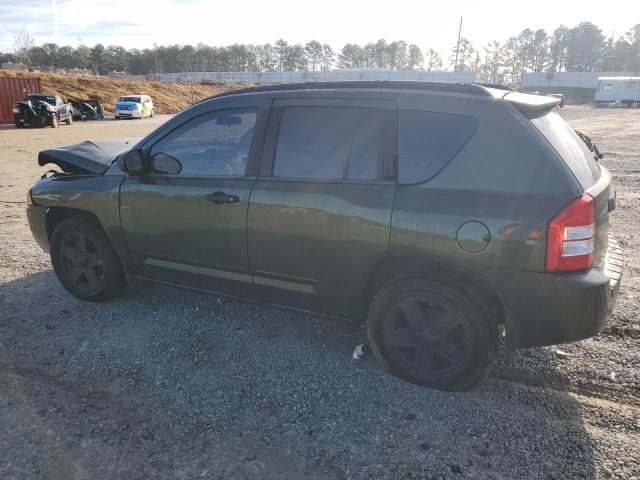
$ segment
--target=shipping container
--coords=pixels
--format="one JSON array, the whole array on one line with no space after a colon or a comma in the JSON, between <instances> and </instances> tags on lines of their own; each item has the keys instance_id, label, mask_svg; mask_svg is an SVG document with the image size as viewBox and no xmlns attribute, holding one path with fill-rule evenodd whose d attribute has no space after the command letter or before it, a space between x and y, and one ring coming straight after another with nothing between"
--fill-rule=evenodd
<instances>
[{"instance_id":1,"label":"shipping container","mask_svg":"<svg viewBox=\"0 0 640 480\"><path fill-rule=\"evenodd\" d=\"M614 104L632 106L640 104L640 77L599 77L594 100L596 104Z\"/></svg>"},{"instance_id":2,"label":"shipping container","mask_svg":"<svg viewBox=\"0 0 640 480\"><path fill-rule=\"evenodd\" d=\"M23 100L25 96L31 93L38 93L42 90L40 78L32 78L0 77L0 124L9 123L13 123L13 109L16 102Z\"/></svg>"}]
</instances>

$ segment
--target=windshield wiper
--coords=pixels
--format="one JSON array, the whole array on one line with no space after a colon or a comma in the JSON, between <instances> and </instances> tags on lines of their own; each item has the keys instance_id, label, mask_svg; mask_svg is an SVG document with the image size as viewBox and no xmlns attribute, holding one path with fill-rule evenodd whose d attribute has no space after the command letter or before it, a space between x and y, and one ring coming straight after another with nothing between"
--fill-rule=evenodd
<instances>
[{"instance_id":1,"label":"windshield wiper","mask_svg":"<svg viewBox=\"0 0 640 480\"><path fill-rule=\"evenodd\" d=\"M577 130L575 130L576 134L580 137L587 146L591 152L593 152L597 160L601 159L605 156L598 150L596 143L592 141L590 137L589 137L583 133Z\"/></svg>"}]
</instances>

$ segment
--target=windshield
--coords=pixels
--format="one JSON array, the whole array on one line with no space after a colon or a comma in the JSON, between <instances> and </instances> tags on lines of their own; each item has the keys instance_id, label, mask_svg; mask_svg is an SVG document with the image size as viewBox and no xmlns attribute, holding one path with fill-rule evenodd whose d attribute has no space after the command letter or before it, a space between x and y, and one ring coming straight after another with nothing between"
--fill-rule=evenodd
<instances>
[{"instance_id":1,"label":"windshield","mask_svg":"<svg viewBox=\"0 0 640 480\"><path fill-rule=\"evenodd\" d=\"M141 99L140 97L132 96L124 96L119 99L119 102L128 102L141 103Z\"/></svg>"},{"instance_id":2,"label":"windshield","mask_svg":"<svg viewBox=\"0 0 640 480\"><path fill-rule=\"evenodd\" d=\"M53 96L39 95L30 95L26 97L26 100L37 101L43 101L50 104L51 105L55 106L56 104L55 97Z\"/></svg>"},{"instance_id":3,"label":"windshield","mask_svg":"<svg viewBox=\"0 0 640 480\"><path fill-rule=\"evenodd\" d=\"M532 119L534 126L541 132L562 158L585 190L597 182L600 177L600 169L599 164L586 144L566 122L559 114L554 111L550 111L547 115Z\"/></svg>"}]
</instances>

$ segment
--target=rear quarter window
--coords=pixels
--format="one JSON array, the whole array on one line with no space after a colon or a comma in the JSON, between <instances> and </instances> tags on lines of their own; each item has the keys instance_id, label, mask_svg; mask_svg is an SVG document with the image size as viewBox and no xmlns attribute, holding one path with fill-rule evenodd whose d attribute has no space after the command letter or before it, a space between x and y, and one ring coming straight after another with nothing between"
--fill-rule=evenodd
<instances>
[{"instance_id":1,"label":"rear quarter window","mask_svg":"<svg viewBox=\"0 0 640 480\"><path fill-rule=\"evenodd\" d=\"M569 168L573 173L581 185L585 190L595 184L600 176L600 167L593 154L584 142L556 111L551 111L545 115L535 118L531 120L533 124L542 134L553 147Z\"/></svg>"},{"instance_id":2,"label":"rear quarter window","mask_svg":"<svg viewBox=\"0 0 640 480\"><path fill-rule=\"evenodd\" d=\"M476 132L479 125L478 120L472 117L433 112L413 110L400 110L398 126L398 150L399 154L398 175L400 183L408 184L424 182L437 174L452 159L458 154Z\"/></svg>"}]
</instances>

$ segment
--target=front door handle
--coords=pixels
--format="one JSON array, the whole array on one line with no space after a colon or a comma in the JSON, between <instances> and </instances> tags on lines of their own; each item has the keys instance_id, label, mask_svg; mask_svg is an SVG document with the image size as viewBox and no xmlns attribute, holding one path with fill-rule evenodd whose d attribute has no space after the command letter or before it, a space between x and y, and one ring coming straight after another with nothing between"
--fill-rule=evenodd
<instances>
[{"instance_id":1,"label":"front door handle","mask_svg":"<svg viewBox=\"0 0 640 480\"><path fill-rule=\"evenodd\" d=\"M216 192L205 195L206 200L213 203L217 205L221 205L227 203L238 203L240 200L239 195L227 194L221 191L216 191Z\"/></svg>"}]
</instances>

